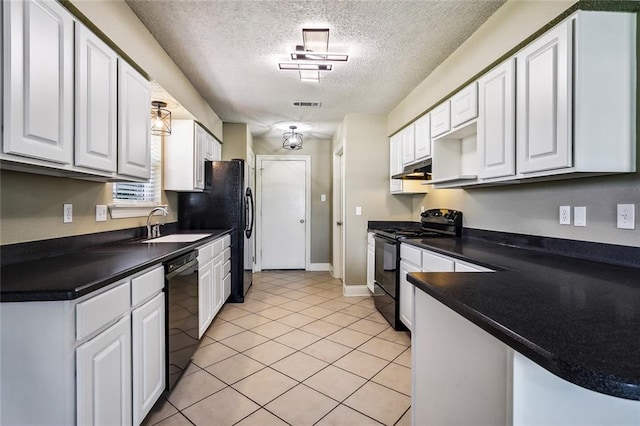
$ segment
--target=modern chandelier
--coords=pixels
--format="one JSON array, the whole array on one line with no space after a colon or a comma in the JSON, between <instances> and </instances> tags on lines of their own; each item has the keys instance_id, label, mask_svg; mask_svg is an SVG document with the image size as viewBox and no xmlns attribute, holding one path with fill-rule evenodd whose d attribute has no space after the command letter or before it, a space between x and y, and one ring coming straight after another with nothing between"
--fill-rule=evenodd
<instances>
[{"instance_id":1,"label":"modern chandelier","mask_svg":"<svg viewBox=\"0 0 640 426\"><path fill-rule=\"evenodd\" d=\"M153 107L151 110L151 134L161 136L164 135L171 135L171 113L167 108L167 103L162 101L152 101L151 103Z\"/></svg>"},{"instance_id":2,"label":"modern chandelier","mask_svg":"<svg viewBox=\"0 0 640 426\"><path fill-rule=\"evenodd\" d=\"M283 148L291 150L301 150L303 141L303 134L295 132L298 126L292 125L289 126L290 132L285 132L283 135Z\"/></svg>"}]
</instances>

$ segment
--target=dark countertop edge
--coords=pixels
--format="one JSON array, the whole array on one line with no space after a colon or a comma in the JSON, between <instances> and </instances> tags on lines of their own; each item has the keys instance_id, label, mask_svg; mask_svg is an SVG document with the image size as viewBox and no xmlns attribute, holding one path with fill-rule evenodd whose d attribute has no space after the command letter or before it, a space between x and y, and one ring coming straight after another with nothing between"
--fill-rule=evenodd
<instances>
[{"instance_id":1,"label":"dark countertop edge","mask_svg":"<svg viewBox=\"0 0 640 426\"><path fill-rule=\"evenodd\" d=\"M407 274L408 281L418 288L493 336L553 374L569 382L584 388L603 394L631 400L640 400L640 383L628 383L625 378L602 374L596 371L586 369L580 365L576 365L566 360L559 359L552 353L545 350L534 343L504 327L487 316L452 297L447 296L429 285L428 281L423 281L420 277L429 276L429 272ZM587 371L591 379L583 380L584 375L579 373ZM516 274L519 272L510 272Z\"/></svg>"},{"instance_id":2,"label":"dark countertop edge","mask_svg":"<svg viewBox=\"0 0 640 426\"><path fill-rule=\"evenodd\" d=\"M150 267L164 262L194 250L203 245L220 237L230 233L232 229L227 229L214 232L209 236L193 242L185 243L186 246L159 257L153 258L134 267L123 270L102 280L89 283L72 291L0 291L0 302L26 302L53 301L74 300L91 293L127 277L144 270ZM142 242L148 238L137 238L133 240L120 241L112 244L134 243L139 242L143 248ZM176 232L181 234L198 233L209 233L209 231L189 230L191 231ZM162 236L173 235L167 234Z\"/></svg>"}]
</instances>

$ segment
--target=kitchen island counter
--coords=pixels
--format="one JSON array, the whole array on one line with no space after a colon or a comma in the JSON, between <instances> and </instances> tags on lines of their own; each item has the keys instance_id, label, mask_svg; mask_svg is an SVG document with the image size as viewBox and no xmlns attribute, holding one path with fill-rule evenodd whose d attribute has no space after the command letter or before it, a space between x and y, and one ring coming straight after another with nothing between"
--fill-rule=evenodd
<instances>
[{"instance_id":1,"label":"kitchen island counter","mask_svg":"<svg viewBox=\"0 0 640 426\"><path fill-rule=\"evenodd\" d=\"M410 273L407 279L415 286L555 375L587 389L621 398L640 400L640 268L620 266L487 242L470 238L455 239L433 238L429 239L409 239L402 242L428 250L484 266L497 271L492 273Z\"/></svg>"},{"instance_id":2,"label":"kitchen island counter","mask_svg":"<svg viewBox=\"0 0 640 426\"><path fill-rule=\"evenodd\" d=\"M14 302L72 300L88 294L128 276L191 251L204 244L228 233L232 229L215 229L213 230L201 230L179 231L178 234L210 234L210 235L192 242L143 243L144 239L133 239L89 248L65 254L3 266L0 270L2 283L0 287L0 302Z\"/></svg>"}]
</instances>

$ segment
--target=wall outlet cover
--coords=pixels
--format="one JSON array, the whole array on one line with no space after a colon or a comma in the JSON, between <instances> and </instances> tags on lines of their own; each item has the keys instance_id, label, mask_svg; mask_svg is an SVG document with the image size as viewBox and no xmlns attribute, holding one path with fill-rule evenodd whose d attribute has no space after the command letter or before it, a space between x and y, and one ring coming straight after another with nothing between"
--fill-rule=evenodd
<instances>
[{"instance_id":1,"label":"wall outlet cover","mask_svg":"<svg viewBox=\"0 0 640 426\"><path fill-rule=\"evenodd\" d=\"M362 207L360 206L356 206L355 211L355 215L359 216L362 215Z\"/></svg>"},{"instance_id":2,"label":"wall outlet cover","mask_svg":"<svg viewBox=\"0 0 640 426\"><path fill-rule=\"evenodd\" d=\"M617 204L617 228L622 229L635 229L635 204Z\"/></svg>"},{"instance_id":3,"label":"wall outlet cover","mask_svg":"<svg viewBox=\"0 0 640 426\"><path fill-rule=\"evenodd\" d=\"M586 227L586 207L582 206L580 207L574 207L574 226L581 227Z\"/></svg>"},{"instance_id":4,"label":"wall outlet cover","mask_svg":"<svg viewBox=\"0 0 640 426\"><path fill-rule=\"evenodd\" d=\"M564 225L570 225L571 223L571 206L560 206L559 209L559 224Z\"/></svg>"},{"instance_id":5,"label":"wall outlet cover","mask_svg":"<svg viewBox=\"0 0 640 426\"><path fill-rule=\"evenodd\" d=\"M107 206L105 205L96 205L96 221L98 222L107 220Z\"/></svg>"},{"instance_id":6,"label":"wall outlet cover","mask_svg":"<svg viewBox=\"0 0 640 426\"><path fill-rule=\"evenodd\" d=\"M73 219L73 211L72 204L64 204L63 213L63 223L72 223Z\"/></svg>"}]
</instances>

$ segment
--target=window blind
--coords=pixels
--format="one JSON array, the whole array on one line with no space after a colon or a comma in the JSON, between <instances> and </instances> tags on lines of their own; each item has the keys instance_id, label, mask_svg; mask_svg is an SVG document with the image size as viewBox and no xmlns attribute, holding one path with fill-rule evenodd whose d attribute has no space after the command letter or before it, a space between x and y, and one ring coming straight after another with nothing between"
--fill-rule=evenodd
<instances>
[{"instance_id":1,"label":"window blind","mask_svg":"<svg viewBox=\"0 0 640 426\"><path fill-rule=\"evenodd\" d=\"M162 136L151 135L151 153L150 158L151 166L149 182L143 183L115 183L113 186L113 204L129 204L138 205L142 203L148 203L159 204L161 200L162 164Z\"/></svg>"}]
</instances>

